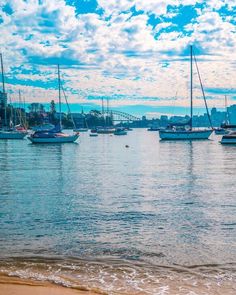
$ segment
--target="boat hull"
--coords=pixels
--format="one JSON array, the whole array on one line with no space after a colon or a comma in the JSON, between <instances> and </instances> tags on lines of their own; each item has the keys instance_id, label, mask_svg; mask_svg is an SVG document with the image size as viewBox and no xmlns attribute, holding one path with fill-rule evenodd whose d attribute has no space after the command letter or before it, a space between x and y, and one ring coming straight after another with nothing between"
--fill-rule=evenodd
<instances>
[{"instance_id":1,"label":"boat hull","mask_svg":"<svg viewBox=\"0 0 236 295\"><path fill-rule=\"evenodd\" d=\"M9 131L0 131L0 139L24 139L27 134L27 132L23 132Z\"/></svg>"},{"instance_id":2,"label":"boat hull","mask_svg":"<svg viewBox=\"0 0 236 295\"><path fill-rule=\"evenodd\" d=\"M223 129L215 129L215 134L218 135L224 135L229 133L229 130Z\"/></svg>"},{"instance_id":3,"label":"boat hull","mask_svg":"<svg viewBox=\"0 0 236 295\"><path fill-rule=\"evenodd\" d=\"M108 129L98 129L97 132L99 134L113 134L115 131L115 129L110 128L112 129L106 128Z\"/></svg>"},{"instance_id":4,"label":"boat hull","mask_svg":"<svg viewBox=\"0 0 236 295\"><path fill-rule=\"evenodd\" d=\"M88 128L77 128L72 131L76 132L87 132L88 130Z\"/></svg>"},{"instance_id":5,"label":"boat hull","mask_svg":"<svg viewBox=\"0 0 236 295\"><path fill-rule=\"evenodd\" d=\"M51 143L70 143L74 142L78 139L79 135L75 134L77 135L71 135L60 137L43 138L39 138L33 137L31 136L27 138L31 141L31 142L36 144Z\"/></svg>"},{"instance_id":6,"label":"boat hull","mask_svg":"<svg viewBox=\"0 0 236 295\"><path fill-rule=\"evenodd\" d=\"M232 136L228 135L224 135L226 136L223 136L220 142L222 144L236 144L236 135Z\"/></svg>"},{"instance_id":7,"label":"boat hull","mask_svg":"<svg viewBox=\"0 0 236 295\"><path fill-rule=\"evenodd\" d=\"M212 132L212 130L208 130L182 131L163 130L160 130L159 133L161 140L199 140L208 139Z\"/></svg>"},{"instance_id":8,"label":"boat hull","mask_svg":"<svg viewBox=\"0 0 236 295\"><path fill-rule=\"evenodd\" d=\"M127 133L128 132L124 131L117 132L115 130L114 135L119 136L127 135Z\"/></svg>"},{"instance_id":9,"label":"boat hull","mask_svg":"<svg viewBox=\"0 0 236 295\"><path fill-rule=\"evenodd\" d=\"M147 131L152 131L150 132L155 131L159 131L161 129L159 128L148 128Z\"/></svg>"}]
</instances>

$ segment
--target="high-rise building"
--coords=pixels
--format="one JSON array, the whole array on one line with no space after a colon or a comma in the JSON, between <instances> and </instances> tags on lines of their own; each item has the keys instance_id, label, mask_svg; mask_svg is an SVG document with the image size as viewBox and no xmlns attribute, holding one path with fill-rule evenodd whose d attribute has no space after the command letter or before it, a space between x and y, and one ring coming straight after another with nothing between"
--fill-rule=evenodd
<instances>
[{"instance_id":1,"label":"high-rise building","mask_svg":"<svg viewBox=\"0 0 236 295\"><path fill-rule=\"evenodd\" d=\"M232 105L227 108L229 117L230 124L231 124L235 125L236 123L236 105L234 105L236 104Z\"/></svg>"}]
</instances>

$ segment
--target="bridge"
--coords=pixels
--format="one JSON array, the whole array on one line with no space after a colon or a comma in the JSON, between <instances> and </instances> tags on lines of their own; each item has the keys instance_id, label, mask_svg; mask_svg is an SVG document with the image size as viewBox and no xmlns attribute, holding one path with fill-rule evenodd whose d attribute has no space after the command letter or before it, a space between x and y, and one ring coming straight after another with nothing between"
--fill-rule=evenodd
<instances>
[{"instance_id":1,"label":"bridge","mask_svg":"<svg viewBox=\"0 0 236 295\"><path fill-rule=\"evenodd\" d=\"M104 114L106 114L113 117L113 121L126 122L134 121L138 121L141 119L133 115L123 112L115 110L110 109L108 110L104 110Z\"/></svg>"}]
</instances>

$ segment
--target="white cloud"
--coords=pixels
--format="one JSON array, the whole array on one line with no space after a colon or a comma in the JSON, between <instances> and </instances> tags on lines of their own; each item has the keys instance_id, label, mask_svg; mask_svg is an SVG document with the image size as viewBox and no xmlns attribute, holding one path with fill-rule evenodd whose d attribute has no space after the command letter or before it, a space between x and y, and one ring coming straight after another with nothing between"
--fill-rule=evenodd
<instances>
[{"instance_id":1,"label":"white cloud","mask_svg":"<svg viewBox=\"0 0 236 295\"><path fill-rule=\"evenodd\" d=\"M3 24L1 24L1 34L0 45L4 55L4 59L9 78L13 67L22 65L24 69L37 69L36 73L23 73L19 70L15 75L16 79L46 82L56 78L53 65L44 66L27 64L29 57L50 58L54 57L72 59L86 65L87 70L76 67L63 67L65 85L72 90L78 90L80 94L70 94L71 101L84 102L87 95L113 95L119 92L129 98L112 102L117 105L134 104L166 105L171 104L177 90L178 95L175 105L188 105L188 88L189 64L179 58L188 44L196 42L202 51L211 55L201 56L204 62L200 64L205 86L210 88L217 87L231 88L235 85L233 80L235 69L231 61L236 59L236 49L235 26L231 23L233 15L223 18L216 10L226 4L231 10L235 6L233 1L220 1L209 0L202 10L198 9L198 16L185 27L187 33L175 30L175 26L171 21L159 23L154 29L148 22L150 13L159 16L166 15L168 6L173 4L177 9L179 5L193 5L204 1L187 0L147 1L141 0L131 1L127 0L113 1L98 0L98 4L106 11L103 16L93 13L77 15L74 7L66 5L64 0L44 0L41 5L38 1L8 0L13 11L12 15L3 14ZM15 85L12 90L22 87L28 100L49 101L55 94L53 90L48 91L38 87L30 87ZM137 10L142 10L146 13L133 16L129 9L135 5ZM146 99L158 96L161 100ZM159 33L157 40L154 36ZM195 94L199 96L199 89ZM166 28L174 30L165 31ZM163 66L168 62L168 67ZM197 104L203 103L197 100Z\"/></svg>"}]
</instances>

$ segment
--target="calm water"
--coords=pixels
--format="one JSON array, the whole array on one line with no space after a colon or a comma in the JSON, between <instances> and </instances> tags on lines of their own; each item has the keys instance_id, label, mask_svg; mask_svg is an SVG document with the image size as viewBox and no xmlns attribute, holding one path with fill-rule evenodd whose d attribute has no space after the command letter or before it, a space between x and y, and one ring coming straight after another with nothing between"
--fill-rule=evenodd
<instances>
[{"instance_id":1,"label":"calm water","mask_svg":"<svg viewBox=\"0 0 236 295\"><path fill-rule=\"evenodd\" d=\"M221 146L216 136L208 141L182 142L159 142L158 133L144 130L133 130L126 136L100 135L92 139L87 133L81 135L79 144L49 145L33 145L26 141L0 141L0 245L1 271L4 273L43 280L49 280L69 286L74 286L101 291L105 291L109 294L223 294L220 290L224 288L224 294L236 294L236 275L236 146Z\"/></svg>"}]
</instances>

